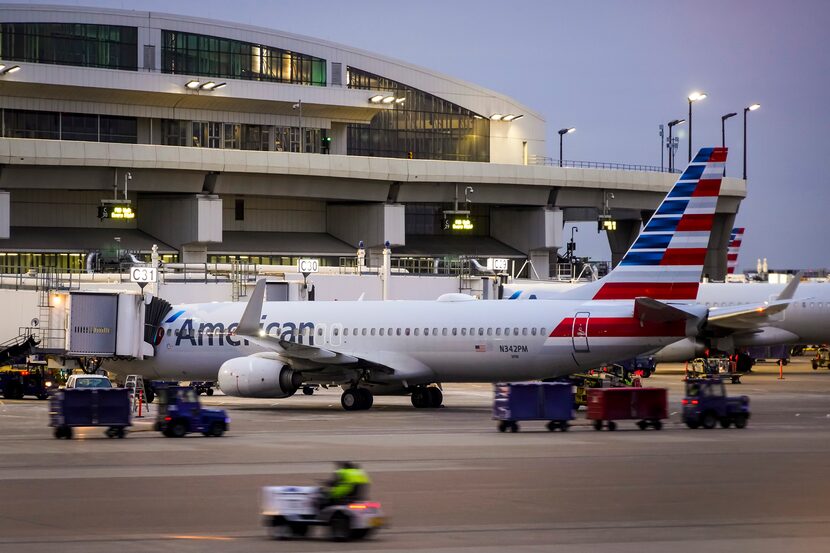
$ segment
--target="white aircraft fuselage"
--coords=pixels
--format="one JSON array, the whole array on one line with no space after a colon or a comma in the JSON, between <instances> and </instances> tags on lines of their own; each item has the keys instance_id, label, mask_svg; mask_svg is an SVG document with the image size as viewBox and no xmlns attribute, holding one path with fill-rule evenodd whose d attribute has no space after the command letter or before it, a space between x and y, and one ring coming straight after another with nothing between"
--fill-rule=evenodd
<instances>
[{"instance_id":1,"label":"white aircraft fuselage","mask_svg":"<svg viewBox=\"0 0 830 553\"><path fill-rule=\"evenodd\" d=\"M569 300L517 302L473 301L395 301L265 302L260 326L265 334L365 359L396 369L395 373L377 378L384 382L406 381L407 385L435 382L487 382L555 377L616 360L625 359L695 334L694 321L671 324L643 324L633 317L633 301L620 302ZM140 374L153 380L216 380L219 367L227 360L268 351L234 334L246 305L242 303L205 303L174 306L163 324L163 336L155 345L155 355L139 361L115 362L103 367L119 374ZM592 337L584 337L585 317L590 318ZM592 334L604 326L604 336Z\"/></svg>"}]
</instances>

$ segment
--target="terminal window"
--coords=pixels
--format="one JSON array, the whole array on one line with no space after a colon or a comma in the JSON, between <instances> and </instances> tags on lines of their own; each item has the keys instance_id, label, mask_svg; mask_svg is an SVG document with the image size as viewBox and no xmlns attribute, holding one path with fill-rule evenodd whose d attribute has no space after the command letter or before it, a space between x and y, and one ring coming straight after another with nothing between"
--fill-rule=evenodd
<instances>
[{"instance_id":1,"label":"terminal window","mask_svg":"<svg viewBox=\"0 0 830 553\"><path fill-rule=\"evenodd\" d=\"M66 23L3 23L0 27L0 59L28 62L129 70L137 70L137 31L135 27L109 25Z\"/></svg>"},{"instance_id":2,"label":"terminal window","mask_svg":"<svg viewBox=\"0 0 830 553\"><path fill-rule=\"evenodd\" d=\"M312 56L268 46L223 38L177 31L162 30L162 71L167 73L266 81L321 86L326 86L326 60Z\"/></svg>"}]
</instances>

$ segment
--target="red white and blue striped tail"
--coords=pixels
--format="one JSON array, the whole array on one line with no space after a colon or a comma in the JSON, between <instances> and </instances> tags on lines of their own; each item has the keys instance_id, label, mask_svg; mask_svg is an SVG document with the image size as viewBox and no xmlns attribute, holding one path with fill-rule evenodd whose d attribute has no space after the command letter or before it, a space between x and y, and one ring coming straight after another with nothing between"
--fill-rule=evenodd
<instances>
[{"instance_id":1,"label":"red white and blue striped tail","mask_svg":"<svg viewBox=\"0 0 830 553\"><path fill-rule=\"evenodd\" d=\"M741 247L742 239L745 229L744 227L736 227L732 229L727 252L727 274L734 274L737 267L737 260L740 247Z\"/></svg>"},{"instance_id":2,"label":"red white and blue striped tail","mask_svg":"<svg viewBox=\"0 0 830 553\"><path fill-rule=\"evenodd\" d=\"M603 279L567 292L562 296L577 299L610 300L631 300L641 296L659 300L692 301L696 300L715 214L728 148L702 148L669 192L619 264Z\"/></svg>"}]
</instances>

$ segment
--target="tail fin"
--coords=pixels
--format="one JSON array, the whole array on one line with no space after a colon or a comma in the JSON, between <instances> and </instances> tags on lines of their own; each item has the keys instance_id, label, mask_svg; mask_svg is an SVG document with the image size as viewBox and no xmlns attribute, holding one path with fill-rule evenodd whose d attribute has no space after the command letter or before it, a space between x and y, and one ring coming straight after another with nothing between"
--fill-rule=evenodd
<instances>
[{"instance_id":1,"label":"tail fin","mask_svg":"<svg viewBox=\"0 0 830 553\"><path fill-rule=\"evenodd\" d=\"M727 256L727 270L728 274L734 274L735 270L737 267L737 260L740 247L741 247L742 239L745 229L744 227L734 227L732 230L728 247Z\"/></svg>"},{"instance_id":2,"label":"tail fin","mask_svg":"<svg viewBox=\"0 0 830 553\"><path fill-rule=\"evenodd\" d=\"M607 276L594 283L584 285L562 294L563 298L592 300L629 300L641 297L663 300L692 301L696 299L715 214L727 152L727 148L702 148L669 192L621 261Z\"/></svg>"}]
</instances>

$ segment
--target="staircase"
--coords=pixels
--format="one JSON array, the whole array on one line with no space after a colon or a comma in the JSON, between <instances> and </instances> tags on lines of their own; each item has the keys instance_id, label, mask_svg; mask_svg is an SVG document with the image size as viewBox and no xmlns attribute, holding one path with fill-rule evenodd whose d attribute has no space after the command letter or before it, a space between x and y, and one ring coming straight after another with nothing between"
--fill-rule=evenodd
<instances>
[{"instance_id":1,"label":"staircase","mask_svg":"<svg viewBox=\"0 0 830 553\"><path fill-rule=\"evenodd\" d=\"M28 333L21 333L21 334L4 342L0 343L0 365L10 364L22 361L38 344L34 336Z\"/></svg>"}]
</instances>

